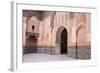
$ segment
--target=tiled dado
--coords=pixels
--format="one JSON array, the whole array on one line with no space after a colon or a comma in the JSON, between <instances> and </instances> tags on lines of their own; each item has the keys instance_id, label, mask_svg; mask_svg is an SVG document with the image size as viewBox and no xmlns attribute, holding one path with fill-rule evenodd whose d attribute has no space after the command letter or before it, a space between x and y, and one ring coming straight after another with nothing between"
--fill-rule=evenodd
<instances>
[{"instance_id":1,"label":"tiled dado","mask_svg":"<svg viewBox=\"0 0 100 73\"><path fill-rule=\"evenodd\" d=\"M67 56L68 55L69 57L76 58L76 54L77 54L77 59L91 59L91 48L88 46L81 46L76 49L75 47L73 48L74 47L70 48L72 47L68 48ZM76 53L76 52L77 52L78 53Z\"/></svg>"},{"instance_id":2,"label":"tiled dado","mask_svg":"<svg viewBox=\"0 0 100 73\"><path fill-rule=\"evenodd\" d=\"M77 54L76 51L76 47L74 46L72 47L68 47L67 50L66 55L73 58L76 58L76 53L77 55L77 59L90 59L91 57L91 48L88 46L81 46L77 48ZM45 46L43 47L37 47L37 49L32 49L34 48L28 49L29 48L25 49L24 48L25 53L41 53L55 55L60 55L61 53L61 48L56 46L56 47Z\"/></svg>"}]
</instances>

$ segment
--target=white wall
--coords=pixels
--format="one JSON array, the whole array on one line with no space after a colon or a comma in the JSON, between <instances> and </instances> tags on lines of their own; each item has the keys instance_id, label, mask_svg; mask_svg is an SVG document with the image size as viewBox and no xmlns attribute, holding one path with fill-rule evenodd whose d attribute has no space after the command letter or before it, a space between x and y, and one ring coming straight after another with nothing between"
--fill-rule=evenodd
<instances>
[{"instance_id":1,"label":"white wall","mask_svg":"<svg viewBox=\"0 0 100 73\"><path fill-rule=\"evenodd\" d=\"M10 11L10 0L0 0L0 73L11 73L9 69L10 67L10 55L11 57L10 52L11 54L10 50L11 52L10 47L11 39L10 37L11 33L10 28L11 30L10 18L11 18L10 14L11 16ZM95 48L98 48L98 66L96 67L83 67L79 68L81 67L73 68L67 68L67 69L65 68L53 70L48 69L46 70L45 71L40 69L40 71L35 70L31 73L35 72L33 73L37 72L35 73L39 72L37 73L53 73L51 72L56 73L100 73L99 70L100 72L100 52L99 54L100 50L100 45L99 47L100 41L99 43L100 37L100 21L97 26L96 24L95 28L94 26L95 30L95 42L97 43L93 44L97 47ZM61 4L72 5L76 5L78 6L83 5L81 6L85 5L86 7L91 6L99 6L98 13L98 17L96 18L100 19L99 16L100 18L100 6L99 2L100 4L99 0L58 0L60 1L56 0L31 0L38 3L51 4ZM28 71L27 73L29 73Z\"/></svg>"}]
</instances>

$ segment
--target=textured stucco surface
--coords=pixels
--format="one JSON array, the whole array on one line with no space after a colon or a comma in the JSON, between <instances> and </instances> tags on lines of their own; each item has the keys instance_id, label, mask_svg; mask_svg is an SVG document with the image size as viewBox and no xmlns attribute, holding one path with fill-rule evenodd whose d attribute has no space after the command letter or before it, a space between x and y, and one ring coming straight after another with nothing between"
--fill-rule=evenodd
<instances>
[{"instance_id":1,"label":"textured stucco surface","mask_svg":"<svg viewBox=\"0 0 100 73\"><path fill-rule=\"evenodd\" d=\"M90 26L91 22L90 24L91 18L91 14L87 13L70 12L65 12L61 11L63 12L47 11L40 11L24 10L23 13L23 38L22 36L23 40L23 48L24 50L26 46L27 48L27 43L28 44L28 48L29 50L30 46L29 45L31 45L32 48L32 45L37 47L37 51L35 52L42 53L43 53L55 55L60 55L61 53L61 40L62 42L61 37L61 35L63 30L66 29L67 33L66 39L67 37L67 44L66 42L67 47L67 51L66 53L69 57L76 58L76 53L79 59L90 59L91 57L91 31L90 27L92 26ZM33 41L31 40L28 41L31 41L30 44L29 44L27 42L27 39L31 37L33 37L33 35L36 39L35 42L33 38ZM72 46L75 48L70 48L68 47ZM82 46L86 48L80 48L80 46ZM76 51L76 45L77 47L77 54ZM32 26L34 26L34 29L32 29ZM89 48L85 47L85 46L89 46ZM27 33L31 33L32 34L27 34Z\"/></svg>"}]
</instances>

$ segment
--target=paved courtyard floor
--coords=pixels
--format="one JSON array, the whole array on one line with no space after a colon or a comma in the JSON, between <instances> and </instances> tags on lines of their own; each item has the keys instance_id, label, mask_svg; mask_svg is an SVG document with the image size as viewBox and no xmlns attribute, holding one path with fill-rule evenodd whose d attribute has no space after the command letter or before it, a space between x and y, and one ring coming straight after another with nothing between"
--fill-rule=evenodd
<instances>
[{"instance_id":1,"label":"paved courtyard floor","mask_svg":"<svg viewBox=\"0 0 100 73\"><path fill-rule=\"evenodd\" d=\"M63 61L76 60L76 59L71 58L64 54L60 55L52 55L46 54L34 53L30 53L32 54L27 54L23 55L23 62L27 62L25 63L30 62L41 62L54 61Z\"/></svg>"}]
</instances>

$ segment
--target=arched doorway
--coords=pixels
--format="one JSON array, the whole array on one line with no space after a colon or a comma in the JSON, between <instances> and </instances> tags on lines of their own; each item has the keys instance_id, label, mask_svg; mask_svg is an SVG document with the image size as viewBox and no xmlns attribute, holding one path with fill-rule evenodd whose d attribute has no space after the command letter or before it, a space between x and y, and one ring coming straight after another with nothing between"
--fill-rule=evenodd
<instances>
[{"instance_id":1,"label":"arched doorway","mask_svg":"<svg viewBox=\"0 0 100 73\"><path fill-rule=\"evenodd\" d=\"M60 45L61 50L61 54L67 54L67 32L65 28L64 28L61 33L61 45L60 43L61 47Z\"/></svg>"},{"instance_id":2,"label":"arched doorway","mask_svg":"<svg viewBox=\"0 0 100 73\"><path fill-rule=\"evenodd\" d=\"M68 37L67 30L64 26L60 26L62 27L59 27L56 33L56 41L57 47L59 50L59 54L67 54L67 43Z\"/></svg>"},{"instance_id":3,"label":"arched doorway","mask_svg":"<svg viewBox=\"0 0 100 73\"><path fill-rule=\"evenodd\" d=\"M24 54L29 53L36 53L37 51L37 38L34 36L33 35L29 36L26 40L26 42L23 52Z\"/></svg>"}]
</instances>

